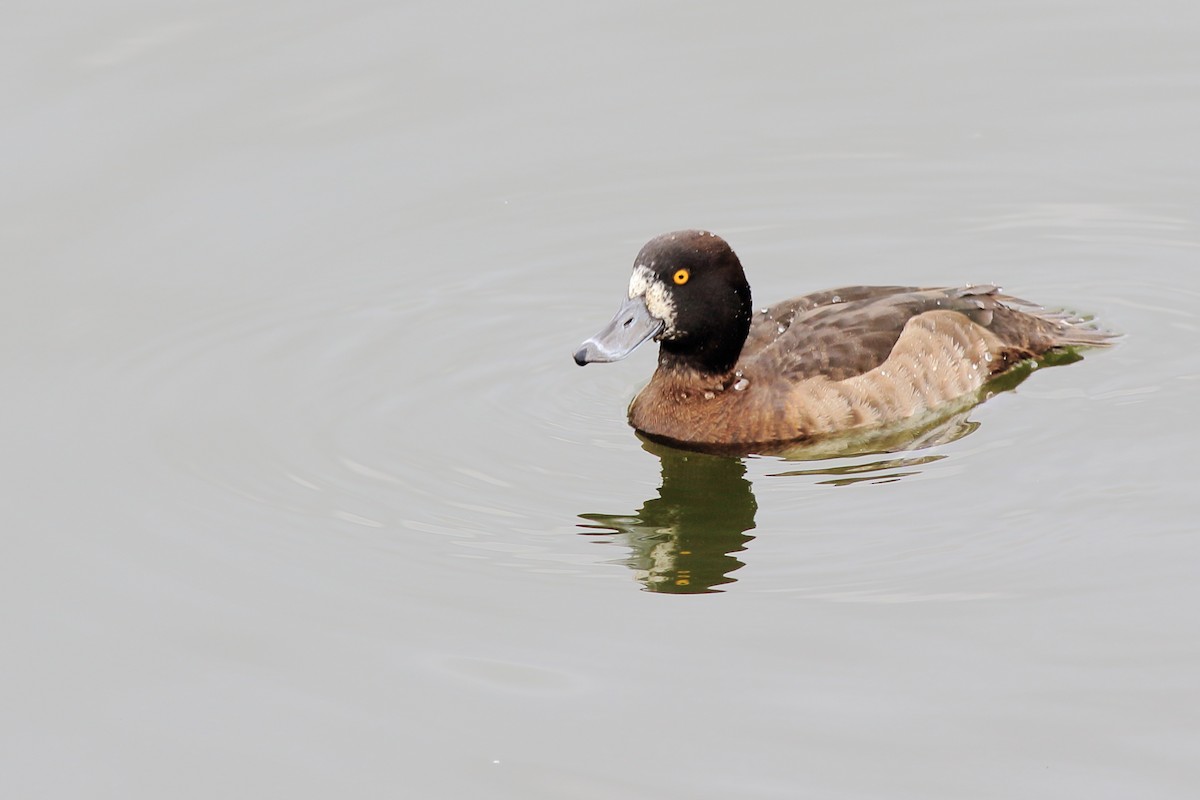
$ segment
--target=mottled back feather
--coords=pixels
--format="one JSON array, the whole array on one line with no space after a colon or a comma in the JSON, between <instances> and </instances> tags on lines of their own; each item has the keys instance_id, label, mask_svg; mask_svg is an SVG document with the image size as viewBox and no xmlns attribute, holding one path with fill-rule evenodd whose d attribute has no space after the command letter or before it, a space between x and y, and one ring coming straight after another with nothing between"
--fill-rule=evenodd
<instances>
[{"instance_id":1,"label":"mottled back feather","mask_svg":"<svg viewBox=\"0 0 1200 800\"><path fill-rule=\"evenodd\" d=\"M822 375L836 382L868 372L886 361L910 318L935 310L953 311L990 330L1011 352L1005 362L1038 355L1053 347L1065 345L1098 345L1107 342L1106 334L1078 326L1084 321L1059 314L1038 314L1031 310L1016 310L1010 306L1031 306L1027 302L1003 294L992 284L954 288L880 287L855 286L811 294L780 303L756 314L739 363L748 367L765 361L780 375L799 380Z\"/></svg>"}]
</instances>

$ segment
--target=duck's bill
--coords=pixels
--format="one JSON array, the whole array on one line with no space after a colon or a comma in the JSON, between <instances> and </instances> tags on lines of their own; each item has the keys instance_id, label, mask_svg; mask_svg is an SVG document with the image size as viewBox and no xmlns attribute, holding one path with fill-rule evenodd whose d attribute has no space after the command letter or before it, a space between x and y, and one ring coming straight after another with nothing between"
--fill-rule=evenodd
<instances>
[{"instance_id":1,"label":"duck's bill","mask_svg":"<svg viewBox=\"0 0 1200 800\"><path fill-rule=\"evenodd\" d=\"M613 319L598 333L584 342L574 356L575 362L580 366L595 362L612 362L624 358L645 341L661 333L664 327L663 321L651 316L642 297L636 297L628 300L623 304Z\"/></svg>"}]
</instances>

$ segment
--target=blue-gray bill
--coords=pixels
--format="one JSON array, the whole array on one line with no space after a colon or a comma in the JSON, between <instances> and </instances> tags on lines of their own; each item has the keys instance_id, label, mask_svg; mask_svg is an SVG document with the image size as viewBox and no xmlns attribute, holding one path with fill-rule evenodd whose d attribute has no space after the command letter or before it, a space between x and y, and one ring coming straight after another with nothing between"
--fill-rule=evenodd
<instances>
[{"instance_id":1,"label":"blue-gray bill","mask_svg":"<svg viewBox=\"0 0 1200 800\"><path fill-rule=\"evenodd\" d=\"M625 301L612 320L599 332L585 341L574 355L575 362L580 366L595 362L612 362L624 358L645 341L660 334L665 323L650 314L642 297L638 296Z\"/></svg>"}]
</instances>

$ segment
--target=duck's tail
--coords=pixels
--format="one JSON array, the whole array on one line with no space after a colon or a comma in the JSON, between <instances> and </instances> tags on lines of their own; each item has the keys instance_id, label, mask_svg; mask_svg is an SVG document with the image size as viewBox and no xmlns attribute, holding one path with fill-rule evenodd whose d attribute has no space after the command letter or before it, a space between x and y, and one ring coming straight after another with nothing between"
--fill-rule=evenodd
<instances>
[{"instance_id":1,"label":"duck's tail","mask_svg":"<svg viewBox=\"0 0 1200 800\"><path fill-rule=\"evenodd\" d=\"M1003 341L1033 356L1039 356L1049 350L1064 348L1111 346L1120 334L1102 328L1092 316L1062 309L1048 310L1032 302L997 291L989 296L997 302L991 328Z\"/></svg>"}]
</instances>

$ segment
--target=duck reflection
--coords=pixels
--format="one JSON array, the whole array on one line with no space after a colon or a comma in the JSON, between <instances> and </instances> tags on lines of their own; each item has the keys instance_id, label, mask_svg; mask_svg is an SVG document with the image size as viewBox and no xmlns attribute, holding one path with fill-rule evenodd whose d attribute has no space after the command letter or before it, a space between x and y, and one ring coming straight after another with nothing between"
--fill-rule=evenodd
<instances>
[{"instance_id":1,"label":"duck reflection","mask_svg":"<svg viewBox=\"0 0 1200 800\"><path fill-rule=\"evenodd\" d=\"M752 537L744 533L755 528L756 502L743 459L683 451L643 440L643 447L661 460L662 484L657 496L646 501L633 516L582 514L587 535L617 535L633 551L626 562L648 591L679 593L704 593L735 580L728 575L745 565L732 554L743 551Z\"/></svg>"},{"instance_id":2,"label":"duck reflection","mask_svg":"<svg viewBox=\"0 0 1200 800\"><path fill-rule=\"evenodd\" d=\"M662 483L657 496L648 500L632 515L582 514L584 535L609 537L633 551L625 561L647 591L675 593L706 593L737 580L730 575L745 564L736 557L754 537L745 533L754 529L757 504L742 457L684 451L648 440L639 434L643 448L661 461ZM816 462L818 466L769 473L766 477L819 477L815 483L834 486L890 483L921 473L921 467L947 458L945 454L914 455L827 465L819 462L860 456L922 451L953 442L974 432L980 424L967 418L974 406L997 393L1013 389L1039 366L1069 363L1080 358L1071 352L1038 362L1026 362L988 385L980 395L922 420L909 420L905 426L840 437L831 437L766 453L787 462Z\"/></svg>"}]
</instances>

